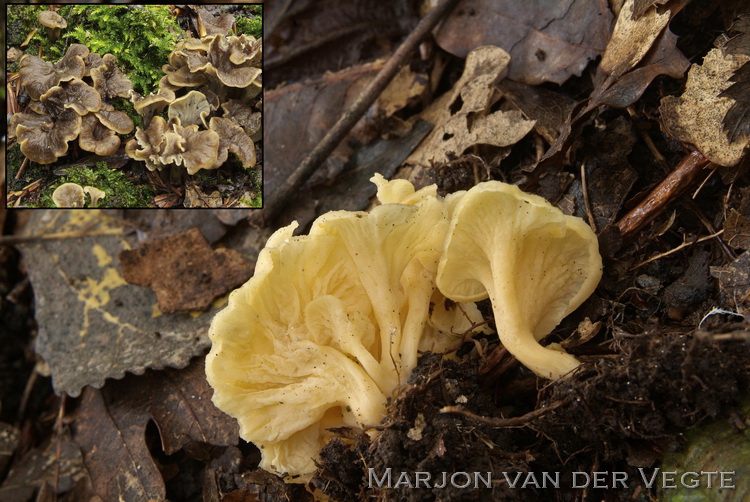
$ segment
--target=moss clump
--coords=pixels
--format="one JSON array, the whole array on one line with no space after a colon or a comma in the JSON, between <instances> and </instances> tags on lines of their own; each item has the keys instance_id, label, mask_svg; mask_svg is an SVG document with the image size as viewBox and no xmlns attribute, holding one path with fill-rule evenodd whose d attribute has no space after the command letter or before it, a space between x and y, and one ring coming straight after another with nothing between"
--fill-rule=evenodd
<instances>
[{"instance_id":1,"label":"moss clump","mask_svg":"<svg viewBox=\"0 0 750 502\"><path fill-rule=\"evenodd\" d=\"M74 167L67 170L65 175L43 190L39 205L46 207L55 207L51 197L53 191L64 183L76 183L82 186L93 186L102 190L106 193L106 197L99 202L98 208L147 207L152 200L154 195L150 187L136 185L121 171L108 168L106 162L99 162L94 168L82 167Z\"/></svg>"},{"instance_id":2,"label":"moss clump","mask_svg":"<svg viewBox=\"0 0 750 502\"><path fill-rule=\"evenodd\" d=\"M237 17L236 20L237 33L250 35L258 39L262 37L262 18L259 14L251 17Z\"/></svg>"},{"instance_id":3,"label":"moss clump","mask_svg":"<svg viewBox=\"0 0 750 502\"><path fill-rule=\"evenodd\" d=\"M167 5L75 5L73 9L73 20L69 19L70 32L67 36L79 43L87 45L91 51L101 54L111 53L117 58L118 66L126 73L133 83L136 91L143 95L149 94L157 85L163 74L161 67L166 62L182 31L171 14Z\"/></svg>"}]
</instances>

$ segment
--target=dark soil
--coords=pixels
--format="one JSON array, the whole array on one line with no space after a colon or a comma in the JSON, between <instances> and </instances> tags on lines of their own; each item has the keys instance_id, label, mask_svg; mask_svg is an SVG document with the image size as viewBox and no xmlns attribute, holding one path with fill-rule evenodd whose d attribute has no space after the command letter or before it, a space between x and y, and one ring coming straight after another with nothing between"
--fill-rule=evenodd
<instances>
[{"instance_id":1,"label":"dark soil","mask_svg":"<svg viewBox=\"0 0 750 502\"><path fill-rule=\"evenodd\" d=\"M638 466L650 473L665 451L674 451L684 445L683 431L736 406L750 385L750 346L743 337L718 341L710 334L669 334L653 331L634 336L621 336L603 345L616 345L618 355L586 364L573 376L535 389L536 379L526 371L514 367L494 383L495 399L485 390L479 372L479 360L473 350L459 362L433 354L424 354L408 385L390 406L391 414L380 435L373 442L364 434L332 441L322 453L322 465L314 484L337 500L348 501L367 499L408 501L451 500L579 500L583 493L573 487L573 473L600 471L628 473L628 479L639 479ZM431 488L414 489L416 472L430 473L431 484L441 484L442 473L491 473L492 489L480 483L477 488ZM596 500L649 500L641 485L629 482L627 489L595 490ZM514 427L493 425L498 417L523 415L533 410L549 410ZM545 490L542 473L559 473L559 488L553 488L549 479ZM411 473L411 480L396 488L401 472ZM392 473L390 486L382 480L389 467ZM521 394L507 392L510 385L521 387ZM460 412L445 412L444 408L458 404ZM455 484L465 485L465 477L458 477Z\"/></svg>"}]
</instances>

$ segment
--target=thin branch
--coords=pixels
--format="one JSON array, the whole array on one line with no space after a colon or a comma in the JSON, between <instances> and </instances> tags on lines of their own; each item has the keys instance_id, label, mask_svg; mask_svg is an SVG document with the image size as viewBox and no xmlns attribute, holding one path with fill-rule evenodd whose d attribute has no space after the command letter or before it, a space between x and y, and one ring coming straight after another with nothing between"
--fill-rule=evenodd
<instances>
[{"instance_id":1,"label":"thin branch","mask_svg":"<svg viewBox=\"0 0 750 502\"><path fill-rule=\"evenodd\" d=\"M581 164L580 172L581 171L582 188L583 194L583 199L588 220L589 220L589 224L595 233L597 232L597 228L595 219L592 211L588 193L588 189L587 187L585 162Z\"/></svg>"},{"instance_id":2,"label":"thin branch","mask_svg":"<svg viewBox=\"0 0 750 502\"><path fill-rule=\"evenodd\" d=\"M655 187L641 203L627 214L616 224L623 238L631 237L660 214L668 204L672 202L690 186L709 161L699 151L694 151L684 157L672 172L660 183Z\"/></svg>"},{"instance_id":3,"label":"thin branch","mask_svg":"<svg viewBox=\"0 0 750 502\"><path fill-rule=\"evenodd\" d=\"M346 111L324 137L276 191L276 195L266 202L262 211L254 212L250 219L251 224L259 226L273 218L295 194L300 187L341 142L404 65L410 55L450 9L456 4L459 0L445 0L428 12L395 52L373 80L369 84L353 105Z\"/></svg>"},{"instance_id":4,"label":"thin branch","mask_svg":"<svg viewBox=\"0 0 750 502\"><path fill-rule=\"evenodd\" d=\"M719 236L724 233L724 229L723 229L713 234L709 235L690 241L685 241L678 246L668 251L656 255L630 268L628 271L632 271L641 267L658 259L668 256L677 252L685 248L701 242L709 240Z\"/></svg>"},{"instance_id":5,"label":"thin branch","mask_svg":"<svg viewBox=\"0 0 750 502\"><path fill-rule=\"evenodd\" d=\"M475 414L467 410L460 406L446 406L440 409L440 413L455 413L460 414L466 417L493 427L503 428L512 427L519 427L527 425L528 423L565 404L565 401L557 401L543 408L538 408L521 416L509 418L501 418L487 417Z\"/></svg>"}]
</instances>

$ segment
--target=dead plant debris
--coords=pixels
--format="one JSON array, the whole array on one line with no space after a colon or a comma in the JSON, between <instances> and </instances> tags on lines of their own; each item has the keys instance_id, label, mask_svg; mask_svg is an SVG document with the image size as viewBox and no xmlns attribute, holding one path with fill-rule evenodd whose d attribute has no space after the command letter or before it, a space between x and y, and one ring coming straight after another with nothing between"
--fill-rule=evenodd
<instances>
[{"instance_id":1,"label":"dead plant debris","mask_svg":"<svg viewBox=\"0 0 750 502\"><path fill-rule=\"evenodd\" d=\"M0 499L9 501L148 500L245 502L332 501L434 501L677 502L686 491L664 489L663 471L736 471L734 490L710 491L704 481L687 495L745 501L749 495L747 430L750 423L750 102L750 5L740 0L645 0L544 2L462 0L412 54L395 53L417 26L427 3L324 0L268 3L265 15L265 202L272 206L274 197L341 117L351 114L362 92L385 66L403 66L398 76L340 143L277 214L211 209L184 211L25 211L0 206ZM311 481L278 477L258 468L261 450L238 438L237 424L215 408L202 371L209 324L226 294L249 277L259 252L272 232L296 219L302 232L322 211L366 209L373 193L369 179L376 172L410 181L418 188L435 183L441 196L493 179L515 184L587 222L597 234L605 269L595 293L541 342L558 343L583 363L580 369L558 381L541 380L515 360L492 333L458 334L447 354L423 353L407 385L391 396L382 422L328 431L332 437L316 460L319 469ZM187 187L151 176L145 182L158 187L157 207L241 207L259 194L197 179ZM22 205L39 197L39 180L30 179L10 192L11 204ZM15 76L8 74L10 111L24 111ZM605 472L606 488L580 485L581 480ZM495 328L491 307L479 302L484 327ZM174 6L174 14L189 20L192 6ZM208 6L217 18L234 6ZM613 473L626 476L628 483L613 485Z\"/></svg>"}]
</instances>

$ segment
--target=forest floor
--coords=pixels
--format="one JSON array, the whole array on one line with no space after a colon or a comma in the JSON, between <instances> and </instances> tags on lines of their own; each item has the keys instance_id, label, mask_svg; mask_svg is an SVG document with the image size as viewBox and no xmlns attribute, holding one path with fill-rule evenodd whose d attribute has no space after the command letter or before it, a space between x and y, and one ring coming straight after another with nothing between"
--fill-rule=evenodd
<instances>
[{"instance_id":1,"label":"forest floor","mask_svg":"<svg viewBox=\"0 0 750 502\"><path fill-rule=\"evenodd\" d=\"M271 203L307 156L352 104L421 19L417 2L312 1L269 3L265 15L264 211L3 211L0 256L0 500L60 500L313 500L315 490L337 500L429 501L433 500L608 501L748 500L750 496L750 252L750 119L750 12L745 2L681 1L571 2L567 10L540 15L533 9L542 2L461 1L337 149L278 207ZM450 354L424 353L409 380L389 401L387 417L368 432L341 428L320 454L318 471L307 484L289 483L259 468L261 450L239 439L236 422L212 406L204 372L208 325L229 291L250 278L258 254L273 231L297 219L304 234L316 217L331 209L364 210L376 191L368 180L375 172L410 180L418 189L434 182L442 195L495 179L515 184L588 223L597 235L605 272L595 292L542 342L556 342L583 363L574 373L554 382L537 376L504 350L495 333L468 333ZM498 323L487 300L477 305L491 328ZM415 473L430 473L430 486L415 487ZM454 481L438 487L443 472Z\"/></svg>"}]
</instances>

